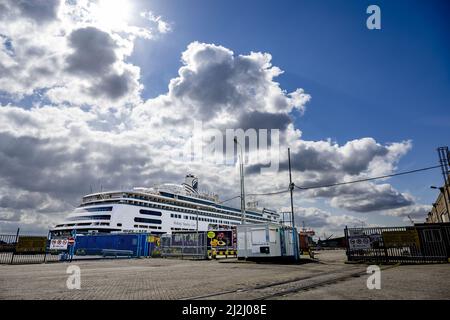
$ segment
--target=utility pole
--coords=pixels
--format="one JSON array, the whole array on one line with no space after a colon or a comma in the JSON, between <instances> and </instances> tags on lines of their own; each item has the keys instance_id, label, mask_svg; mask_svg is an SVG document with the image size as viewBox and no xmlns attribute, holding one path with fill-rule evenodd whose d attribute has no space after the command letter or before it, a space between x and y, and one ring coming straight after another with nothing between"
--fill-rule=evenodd
<instances>
[{"instance_id":1,"label":"utility pole","mask_svg":"<svg viewBox=\"0 0 450 320\"><path fill-rule=\"evenodd\" d=\"M293 236L294 254L294 258L297 262L298 258L297 241L297 237L295 229L294 212L293 197L293 193L294 185L292 181L291 163L290 154L290 148L288 148L288 154L289 174L289 181L290 181L289 185L290 193L291 213L292 228Z\"/></svg>"},{"instance_id":2,"label":"utility pole","mask_svg":"<svg viewBox=\"0 0 450 320\"><path fill-rule=\"evenodd\" d=\"M240 157L239 155L240 163L240 179L241 199L241 224L245 224L246 220L245 203L245 197L244 176L244 166L243 161L244 163L242 145L238 142L237 137L234 137L234 143L240 147Z\"/></svg>"},{"instance_id":3,"label":"utility pole","mask_svg":"<svg viewBox=\"0 0 450 320\"><path fill-rule=\"evenodd\" d=\"M198 225L199 213L199 206L197 206L196 209L196 233L197 245L196 243L197 249L197 254L198 256L199 244L200 246L199 235Z\"/></svg>"},{"instance_id":4,"label":"utility pole","mask_svg":"<svg viewBox=\"0 0 450 320\"><path fill-rule=\"evenodd\" d=\"M289 186L290 194L291 212L291 217L292 225L293 229L295 227L294 218L294 214L293 197L293 193L294 185L292 182L291 164L290 153L290 148L288 148L288 155L289 173L289 179L290 181Z\"/></svg>"}]
</instances>

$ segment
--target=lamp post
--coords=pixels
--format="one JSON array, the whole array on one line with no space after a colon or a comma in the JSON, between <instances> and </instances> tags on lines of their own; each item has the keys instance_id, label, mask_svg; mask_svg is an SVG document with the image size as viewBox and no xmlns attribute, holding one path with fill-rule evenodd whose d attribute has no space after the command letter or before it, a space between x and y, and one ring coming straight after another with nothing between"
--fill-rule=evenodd
<instances>
[{"instance_id":1,"label":"lamp post","mask_svg":"<svg viewBox=\"0 0 450 320\"><path fill-rule=\"evenodd\" d=\"M449 204L448 201L450 200L446 198L446 195L445 188L443 187L430 186L431 189L438 189L442 193L444 200L445 205L446 207L447 214L450 218ZM443 221L442 216L440 216L440 219L442 223Z\"/></svg>"},{"instance_id":2,"label":"lamp post","mask_svg":"<svg viewBox=\"0 0 450 320\"><path fill-rule=\"evenodd\" d=\"M246 217L245 208L245 198L244 177L244 173L243 156L243 152L242 145L238 142L237 137L234 137L234 143L240 147L240 157L239 155L240 161L240 179L241 199L241 224L245 224Z\"/></svg>"},{"instance_id":3,"label":"lamp post","mask_svg":"<svg viewBox=\"0 0 450 320\"><path fill-rule=\"evenodd\" d=\"M289 178L289 186L290 194L291 214L291 220L293 236L294 253L294 257L295 261L299 261L299 254L297 246L297 239L298 235L296 233L294 216L294 212L293 195L294 184L292 181L291 163L290 152L290 148L288 148L288 158Z\"/></svg>"}]
</instances>

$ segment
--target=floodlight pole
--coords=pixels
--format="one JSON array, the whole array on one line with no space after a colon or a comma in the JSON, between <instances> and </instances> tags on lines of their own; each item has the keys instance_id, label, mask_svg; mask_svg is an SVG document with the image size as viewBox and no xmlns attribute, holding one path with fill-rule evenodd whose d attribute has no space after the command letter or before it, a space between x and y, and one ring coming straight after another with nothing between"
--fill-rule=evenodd
<instances>
[{"instance_id":1,"label":"floodlight pole","mask_svg":"<svg viewBox=\"0 0 450 320\"><path fill-rule=\"evenodd\" d=\"M291 213L292 228L293 236L294 256L295 261L299 260L297 246L297 237L295 229L294 215L293 194L294 184L292 181L291 163L290 152L290 148L288 148L288 154L289 174L289 182L290 180L289 187L290 193Z\"/></svg>"}]
</instances>

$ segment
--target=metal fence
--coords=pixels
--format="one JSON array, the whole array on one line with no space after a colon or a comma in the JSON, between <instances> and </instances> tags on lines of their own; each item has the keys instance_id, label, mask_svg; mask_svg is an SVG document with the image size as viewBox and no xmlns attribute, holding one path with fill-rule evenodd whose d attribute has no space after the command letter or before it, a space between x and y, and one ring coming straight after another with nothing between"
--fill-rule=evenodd
<instances>
[{"instance_id":1,"label":"metal fence","mask_svg":"<svg viewBox=\"0 0 450 320\"><path fill-rule=\"evenodd\" d=\"M0 235L0 264L30 264L50 262L54 262L59 261L59 254L49 251L49 241L47 236L37 236L19 235L19 229L15 235Z\"/></svg>"},{"instance_id":2,"label":"metal fence","mask_svg":"<svg viewBox=\"0 0 450 320\"><path fill-rule=\"evenodd\" d=\"M450 243L450 228L446 227L429 225L420 225L416 226L394 227L358 228L345 228L346 249L348 261L361 261L383 263L396 263L400 262L409 263L425 263L448 262L449 254L448 244Z\"/></svg>"},{"instance_id":3,"label":"metal fence","mask_svg":"<svg viewBox=\"0 0 450 320\"><path fill-rule=\"evenodd\" d=\"M144 257L156 257L160 255L160 240L159 236L145 233L133 234L107 234L85 235L74 236L74 244L66 247L66 249L51 249L51 240L66 240L69 238L58 236L54 237L49 235L45 236L38 236L20 235L20 228L15 235L0 235L0 264L27 264L66 261L72 261L73 257L86 259L91 258L118 256L129 252L128 256L137 258Z\"/></svg>"},{"instance_id":4,"label":"metal fence","mask_svg":"<svg viewBox=\"0 0 450 320\"><path fill-rule=\"evenodd\" d=\"M207 234L204 232L197 232L186 232L174 233L170 235L165 235L161 236L161 257L175 257L183 259L208 259L207 240Z\"/></svg>"}]
</instances>

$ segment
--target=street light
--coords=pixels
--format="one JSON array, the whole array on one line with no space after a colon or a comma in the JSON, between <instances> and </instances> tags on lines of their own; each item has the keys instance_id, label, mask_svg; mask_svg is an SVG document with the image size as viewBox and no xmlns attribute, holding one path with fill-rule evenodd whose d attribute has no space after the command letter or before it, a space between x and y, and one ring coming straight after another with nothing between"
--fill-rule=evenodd
<instances>
[{"instance_id":1,"label":"street light","mask_svg":"<svg viewBox=\"0 0 450 320\"><path fill-rule=\"evenodd\" d=\"M445 195L445 188L443 187L430 186L431 189L438 189L442 193L444 200L445 205L446 207L447 215L449 215L450 217L449 205L448 200ZM441 222L443 222L442 215L440 217ZM434 204L433 205L434 207Z\"/></svg>"},{"instance_id":2,"label":"street light","mask_svg":"<svg viewBox=\"0 0 450 320\"><path fill-rule=\"evenodd\" d=\"M241 198L241 224L245 224L245 197L244 178L244 173L243 156L243 152L242 145L238 142L237 137L234 137L234 143L240 147L240 157L239 155L240 161L240 178Z\"/></svg>"}]
</instances>

